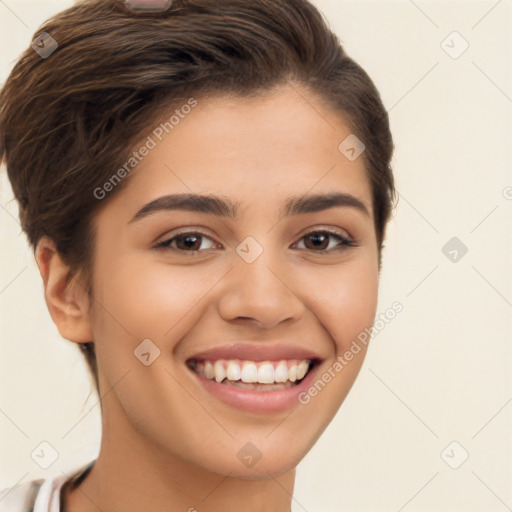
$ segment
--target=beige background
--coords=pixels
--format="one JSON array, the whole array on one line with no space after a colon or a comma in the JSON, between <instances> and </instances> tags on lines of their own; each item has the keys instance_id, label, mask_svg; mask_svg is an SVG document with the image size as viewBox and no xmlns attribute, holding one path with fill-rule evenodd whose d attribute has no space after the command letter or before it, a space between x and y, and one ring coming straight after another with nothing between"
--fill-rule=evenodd
<instances>
[{"instance_id":1,"label":"beige background","mask_svg":"<svg viewBox=\"0 0 512 512\"><path fill-rule=\"evenodd\" d=\"M316 5L322 10L349 52L368 72L376 84L389 111L396 145L394 168L401 203L390 226L380 290L379 311L383 312L398 300L405 309L375 337L358 380L334 421L299 467L293 506L299 511L512 511L512 285L511 281L512 157L512 1L356 1L316 0ZM17 209L5 176L2 172L0 203L0 341L1 373L0 402L0 487L73 469L97 456L100 438L99 397L89 394L89 380L76 346L60 338L44 305L41 280L17 220ZM4 81L18 55L29 43L39 24L52 14L72 4L67 0L42 1L0 0L0 81ZM29 455L44 440L57 449L60 458L45 471ZM454 235L468 247L468 252L455 264L444 255L441 249ZM457 35L448 37L455 30L469 43L469 48L456 59L449 57L464 43ZM470 456L459 469L452 469L445 460L454 465L466 450Z\"/></svg>"}]
</instances>

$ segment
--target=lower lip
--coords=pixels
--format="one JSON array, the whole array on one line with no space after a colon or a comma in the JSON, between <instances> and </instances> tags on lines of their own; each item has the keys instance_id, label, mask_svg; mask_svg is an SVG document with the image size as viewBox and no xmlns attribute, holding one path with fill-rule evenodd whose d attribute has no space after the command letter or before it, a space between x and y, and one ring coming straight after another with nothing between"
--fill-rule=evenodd
<instances>
[{"instance_id":1,"label":"lower lip","mask_svg":"<svg viewBox=\"0 0 512 512\"><path fill-rule=\"evenodd\" d=\"M259 391L239 388L234 386L226 385L218 383L214 380L208 379L192 370L190 370L206 390L223 402L229 405L248 412L263 413L277 413L288 409L300 403L298 397L298 395L304 392L311 386L318 369L318 364L316 364L299 384L281 390L265 391Z\"/></svg>"}]
</instances>

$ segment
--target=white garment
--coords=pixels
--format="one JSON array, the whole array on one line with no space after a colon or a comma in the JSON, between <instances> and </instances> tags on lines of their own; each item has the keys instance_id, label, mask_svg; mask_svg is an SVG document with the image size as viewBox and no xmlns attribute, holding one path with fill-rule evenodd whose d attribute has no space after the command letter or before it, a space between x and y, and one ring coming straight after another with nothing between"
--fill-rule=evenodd
<instances>
[{"instance_id":1,"label":"white garment","mask_svg":"<svg viewBox=\"0 0 512 512\"><path fill-rule=\"evenodd\" d=\"M62 487L66 481L76 480L86 475L96 460L94 460L78 468L69 478L65 475L61 475L29 481L10 488L5 488L0 490L0 510L7 512L62 512L60 504Z\"/></svg>"}]
</instances>

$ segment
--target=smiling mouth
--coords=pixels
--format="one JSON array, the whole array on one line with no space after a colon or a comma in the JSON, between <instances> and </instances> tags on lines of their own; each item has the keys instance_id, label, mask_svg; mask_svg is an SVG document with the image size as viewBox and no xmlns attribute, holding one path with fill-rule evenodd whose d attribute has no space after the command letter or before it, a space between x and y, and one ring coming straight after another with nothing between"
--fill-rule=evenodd
<instances>
[{"instance_id":1,"label":"smiling mouth","mask_svg":"<svg viewBox=\"0 0 512 512\"><path fill-rule=\"evenodd\" d=\"M228 360L224 359L208 360L191 359L187 361L187 365L192 371L205 378L223 385L258 391L269 391L286 389L298 385L311 370L316 363L314 360L306 359L301 360L255 361L234 359Z\"/></svg>"}]
</instances>

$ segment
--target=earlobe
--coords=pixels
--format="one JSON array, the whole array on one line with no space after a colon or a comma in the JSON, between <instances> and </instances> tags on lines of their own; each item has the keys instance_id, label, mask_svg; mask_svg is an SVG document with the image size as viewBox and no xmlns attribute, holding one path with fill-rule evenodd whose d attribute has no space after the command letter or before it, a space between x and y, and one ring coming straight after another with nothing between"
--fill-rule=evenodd
<instances>
[{"instance_id":1,"label":"earlobe","mask_svg":"<svg viewBox=\"0 0 512 512\"><path fill-rule=\"evenodd\" d=\"M93 340L92 330L90 325L89 310L90 302L87 290L79 281L77 276L69 277L70 268L63 260L57 250L54 241L44 235L38 242L35 253L36 260L43 282L45 300L50 314L60 333L64 338L77 343L89 342Z\"/></svg>"}]
</instances>

